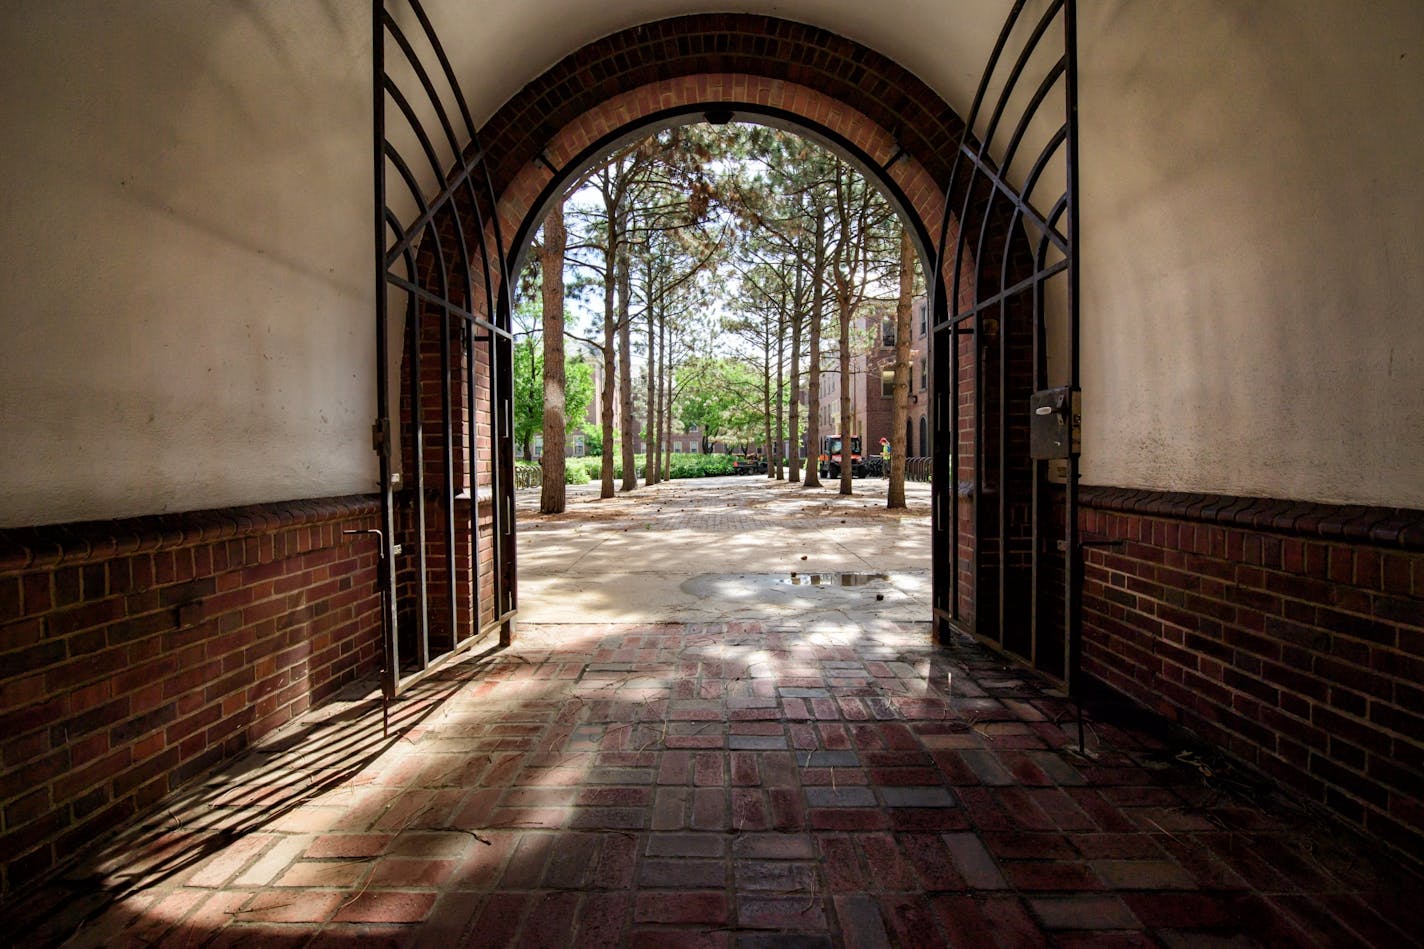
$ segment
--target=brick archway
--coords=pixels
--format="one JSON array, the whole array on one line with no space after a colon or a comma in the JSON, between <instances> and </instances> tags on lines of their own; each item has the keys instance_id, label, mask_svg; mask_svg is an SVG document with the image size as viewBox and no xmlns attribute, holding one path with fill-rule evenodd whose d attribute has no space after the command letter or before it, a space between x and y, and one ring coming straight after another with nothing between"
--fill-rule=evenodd
<instances>
[{"instance_id":1,"label":"brick archway","mask_svg":"<svg viewBox=\"0 0 1424 949\"><path fill-rule=\"evenodd\" d=\"M643 24L604 37L565 57L514 95L479 129L478 144L487 161L506 255L514 259L553 186L615 145L620 137L649 130L663 120L713 107L729 107L751 120L789 126L836 149L881 183L924 238L922 252L932 259L943 213L946 184L964 125L957 113L922 81L886 56L841 36L807 24L753 14L701 14ZM479 247L478 235L469 234L468 246ZM477 220L475 214L461 214L462 221Z\"/></svg>"},{"instance_id":2,"label":"brick archway","mask_svg":"<svg viewBox=\"0 0 1424 949\"><path fill-rule=\"evenodd\" d=\"M487 221L485 234L466 232L464 245L473 248L500 246L511 274L550 202L563 185L625 139L689 119L710 108L729 109L740 118L789 128L830 146L878 181L910 224L926 260L935 260L954 154L965 128L960 117L924 83L884 55L820 28L759 15L711 14L675 18L634 27L593 42L560 61L516 94L479 129L476 146L488 170L494 206L456 216L463 222ZM938 577L952 560L975 562L979 553L972 497L949 501L962 507L957 548L936 553ZM477 421L490 418L490 340L476 356L473 418L485 433L491 428ZM961 380L961 455L972 458L974 435L973 394ZM420 342L422 368L464 374L461 364L439 369L439 332ZM956 611L972 628L977 583L959 584ZM972 300L981 275L967 261L959 283L961 300ZM470 479L485 481L493 446L482 433L481 462L471 466ZM973 358L972 342L965 333L956 337L962 365ZM950 246L958 237L953 219L946 232ZM939 290L953 282L931 274ZM441 463L438 453L427 453L427 463ZM936 292L938 308L944 307L944 292Z\"/></svg>"},{"instance_id":3,"label":"brick archway","mask_svg":"<svg viewBox=\"0 0 1424 949\"><path fill-rule=\"evenodd\" d=\"M563 187L599 161L620 142L649 133L656 129L699 119L705 110L718 107L730 111L737 120L787 128L836 152L878 183L915 234L925 262L932 261L944 207L944 190L918 160L905 154L895 137L875 120L815 90L800 85L743 74L709 74L656 82L621 94L558 131L532 163L523 166L499 196L498 212L512 271L517 272L530 237Z\"/></svg>"},{"instance_id":4,"label":"brick archway","mask_svg":"<svg viewBox=\"0 0 1424 949\"><path fill-rule=\"evenodd\" d=\"M480 130L479 141L488 156L495 194L507 194L513 181L571 126L593 139L653 111L698 101L709 104L738 100L783 108L858 140L849 115L854 112L881 128L942 187L964 127L960 117L919 79L883 55L840 36L809 25L759 15L709 14L675 18L634 27L595 41L560 61L512 97ZM882 161L891 155L870 153Z\"/></svg>"}]
</instances>

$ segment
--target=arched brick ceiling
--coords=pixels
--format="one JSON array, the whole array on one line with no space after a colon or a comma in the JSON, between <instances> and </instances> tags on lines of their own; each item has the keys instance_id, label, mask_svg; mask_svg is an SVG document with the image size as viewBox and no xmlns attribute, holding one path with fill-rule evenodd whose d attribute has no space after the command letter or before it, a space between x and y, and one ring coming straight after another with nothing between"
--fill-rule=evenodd
<instances>
[{"instance_id":1,"label":"arched brick ceiling","mask_svg":"<svg viewBox=\"0 0 1424 949\"><path fill-rule=\"evenodd\" d=\"M618 94L649 83L700 74L744 74L808 86L863 113L895 136L896 140L940 182L946 177L963 121L923 82L888 58L846 38L809 25L762 15L717 13L683 16L639 25L602 38L565 57L518 92L493 115L480 132L480 143L491 159L491 174L496 193L501 193L559 130Z\"/></svg>"}]
</instances>

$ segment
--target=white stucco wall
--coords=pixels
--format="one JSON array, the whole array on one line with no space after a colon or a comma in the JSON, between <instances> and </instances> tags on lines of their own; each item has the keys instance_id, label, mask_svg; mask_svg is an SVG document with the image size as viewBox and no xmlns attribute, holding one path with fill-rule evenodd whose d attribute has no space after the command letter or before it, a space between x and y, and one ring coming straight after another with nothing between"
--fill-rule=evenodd
<instances>
[{"instance_id":1,"label":"white stucco wall","mask_svg":"<svg viewBox=\"0 0 1424 949\"><path fill-rule=\"evenodd\" d=\"M1086 480L1092 483L1424 508L1424 147L1424 4L1373 2L1083 3L1083 358Z\"/></svg>"},{"instance_id":2,"label":"white stucco wall","mask_svg":"<svg viewBox=\"0 0 1424 949\"><path fill-rule=\"evenodd\" d=\"M369 15L367 4L140 0L115 8L80 0L8 4L0 15L0 214L0 373L0 524L38 523L369 491L376 481L368 431L375 404L370 258ZM1234 3L1081 0L1085 478L1089 483L1424 507L1424 359L1422 251L1424 139L1424 7L1407 0ZM481 122L527 81L582 43L639 21L716 8L765 11L840 32L896 59L965 111L1006 0L785 0L720 4L654 0L592 5L580 0L429 0Z\"/></svg>"},{"instance_id":3,"label":"white stucco wall","mask_svg":"<svg viewBox=\"0 0 1424 949\"><path fill-rule=\"evenodd\" d=\"M374 409L370 212L369 27L318 3L99 3L63 0L7 4L0 16L0 221L0 373L0 524L44 523L368 491L375 485L369 431Z\"/></svg>"}]
</instances>

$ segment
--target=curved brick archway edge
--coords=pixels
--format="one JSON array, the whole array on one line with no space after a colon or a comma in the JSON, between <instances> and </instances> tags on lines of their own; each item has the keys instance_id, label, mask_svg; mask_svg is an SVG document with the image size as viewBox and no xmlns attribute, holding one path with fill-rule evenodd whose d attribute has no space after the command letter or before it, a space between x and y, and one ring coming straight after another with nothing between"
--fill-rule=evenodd
<instances>
[{"instance_id":1,"label":"curved brick archway edge","mask_svg":"<svg viewBox=\"0 0 1424 949\"><path fill-rule=\"evenodd\" d=\"M641 116L679 103L742 101L782 107L841 133L852 141L865 142L856 121L876 124L939 183L945 179L963 128L962 120L921 80L881 54L820 28L764 16L737 14L710 14L682 17L641 25L597 40L559 62L516 94L481 128L480 143L489 156L495 194L504 194L517 176L569 126L582 128L588 142ZM755 77L750 85L719 81L719 77ZM792 86L813 93L808 97L797 96ZM883 161L893 155L893 150L875 156Z\"/></svg>"},{"instance_id":2,"label":"curved brick archway edge","mask_svg":"<svg viewBox=\"0 0 1424 949\"><path fill-rule=\"evenodd\" d=\"M754 76L720 73L657 83L625 93L557 134L536 163L525 167L499 199L500 233L506 237L512 272L519 272L528 240L541 224L555 197L584 172L596 166L621 143L682 122L699 120L704 110L722 106L739 120L787 128L839 153L879 183L893 205L908 217L907 223L927 261L932 258L944 208L943 189L916 159L906 157L894 137L867 117L811 89Z\"/></svg>"},{"instance_id":3,"label":"curved brick archway edge","mask_svg":"<svg viewBox=\"0 0 1424 949\"><path fill-rule=\"evenodd\" d=\"M765 16L738 14L708 14L674 18L634 27L598 40L564 58L513 96L478 132L477 142L486 159L505 258L517 262L553 195L581 170L628 135L677 122L677 118L718 106L769 124L804 131L852 159L881 184L908 219L928 264L935 257L944 218L946 185L964 127L962 119L926 84L884 55L820 28ZM493 246L495 235L489 216L462 212L457 217L468 228L485 219L486 233L465 233L465 246L474 249ZM488 350L476 366L476 418L489 412ZM432 364L432 378L439 377L439 332L432 321L422 339L422 364ZM966 263L960 284L961 304L974 299L976 282L973 265ZM966 416L961 437L969 451L974 422ZM421 265L427 280L433 277L428 250ZM965 519L964 550L974 543ZM952 243L958 236L952 220L946 235ZM485 436L482 456L489 459L492 447ZM441 458L427 451L428 464L437 465ZM967 360L972 343L965 337L963 358ZM980 264L998 271L997 262L986 259ZM473 478L488 478L482 465Z\"/></svg>"},{"instance_id":4,"label":"curved brick archway edge","mask_svg":"<svg viewBox=\"0 0 1424 949\"><path fill-rule=\"evenodd\" d=\"M728 106L747 119L788 126L818 139L859 164L878 179L904 211L908 212L928 251L933 254L932 235L938 236L944 205L944 189L882 124L814 89L773 79L743 74L704 74L648 84L614 97L555 133L535 161L523 166L499 197L500 226L513 254L542 219L550 196L626 134L675 122L677 114L694 114L709 107Z\"/></svg>"},{"instance_id":5,"label":"curved brick archway edge","mask_svg":"<svg viewBox=\"0 0 1424 949\"><path fill-rule=\"evenodd\" d=\"M481 128L476 140L485 157L506 256L517 258L522 240L531 233L551 189L566 181L601 143L608 148L619 135L658 123L660 117L731 104L768 114L844 145L843 150L861 159L913 218L928 257L943 220L945 186L964 125L959 116L918 78L880 53L816 27L759 15L706 14L674 18L638 26L599 39L563 59L511 97ZM437 226L452 237L456 219L469 229L464 242L475 254L494 243L491 218L462 207L457 215L444 215ZM488 379L483 365L476 365L479 411L487 411ZM420 280L436 282L430 245L420 252ZM973 299L975 280L967 265L961 284L961 301ZM438 348L438 331L427 321L430 348ZM471 304L475 311L484 310L482 293ZM434 361L422 342L422 364ZM487 222L485 234L472 231L480 220ZM435 361L430 370L436 380L443 371ZM484 263L476 260L475 273L484 272Z\"/></svg>"},{"instance_id":6,"label":"curved brick archway edge","mask_svg":"<svg viewBox=\"0 0 1424 949\"><path fill-rule=\"evenodd\" d=\"M486 160L505 257L516 262L556 191L622 139L719 106L754 120L802 131L841 152L878 180L908 219L927 262L934 258L944 215L946 185L964 126L960 117L926 84L884 55L820 28L765 16L738 14L708 14L674 18L638 26L601 38L564 58L513 96L480 130L476 141ZM430 320L421 338L422 373L434 380L448 370L463 375L463 366L440 367L438 322ZM487 348L476 364L475 418L489 413L489 353ZM464 245L473 249L492 246L495 235L489 217L464 210L457 217L467 228L484 219L485 234L466 232ZM961 304L974 299L976 282L973 265L966 262L960 283ZM971 451L973 419L962 419L963 452ZM442 454L427 450L427 463L438 481ZM422 251L423 280L434 279L429 249ZM973 550L972 532L964 519L962 548ZM981 272L998 275L998 261L980 260ZM482 459L492 457L487 431L483 436ZM483 463L471 475L482 482L489 477ZM964 338L962 360L969 360L970 340ZM952 220L946 235L953 242L958 235ZM446 217L439 226L448 232L455 218ZM1007 204L998 210L1007 221Z\"/></svg>"},{"instance_id":7,"label":"curved brick archway edge","mask_svg":"<svg viewBox=\"0 0 1424 949\"><path fill-rule=\"evenodd\" d=\"M538 215L548 186L567 177L589 150L625 130L635 129L674 111L732 104L779 114L814 134L820 131L858 151L912 212L924 234L938 235L950 165L964 127L961 118L918 78L882 54L817 27L764 16L740 14L707 14L675 18L633 27L598 40L563 59L517 93L480 129L479 144L487 156L503 237L513 245Z\"/></svg>"}]
</instances>

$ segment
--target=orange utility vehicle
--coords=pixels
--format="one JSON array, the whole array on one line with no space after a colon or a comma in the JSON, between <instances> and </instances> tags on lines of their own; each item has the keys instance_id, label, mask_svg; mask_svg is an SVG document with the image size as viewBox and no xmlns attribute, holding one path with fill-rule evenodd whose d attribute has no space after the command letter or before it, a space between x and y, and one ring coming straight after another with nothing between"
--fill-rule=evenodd
<instances>
[{"instance_id":1,"label":"orange utility vehicle","mask_svg":"<svg viewBox=\"0 0 1424 949\"><path fill-rule=\"evenodd\" d=\"M822 438L819 457L819 472L821 477L839 478L844 464L843 439L838 435L830 435ZM865 471L861 439L858 435L850 438L850 452L849 463L853 477L864 477Z\"/></svg>"}]
</instances>

